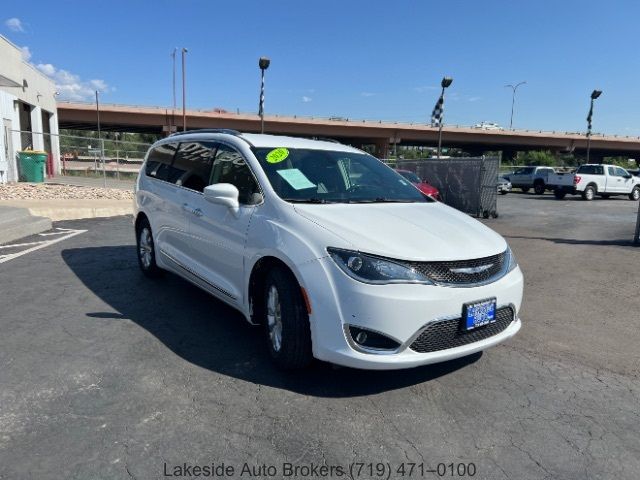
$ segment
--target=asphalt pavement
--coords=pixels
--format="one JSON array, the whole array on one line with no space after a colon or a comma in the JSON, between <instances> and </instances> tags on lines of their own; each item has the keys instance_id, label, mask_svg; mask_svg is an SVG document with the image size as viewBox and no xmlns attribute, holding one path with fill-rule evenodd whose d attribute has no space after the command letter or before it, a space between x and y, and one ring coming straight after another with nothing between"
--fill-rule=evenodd
<instances>
[{"instance_id":1,"label":"asphalt pavement","mask_svg":"<svg viewBox=\"0 0 640 480\"><path fill-rule=\"evenodd\" d=\"M317 362L307 372L283 373L271 366L259 329L247 325L238 313L172 274L153 282L138 272L130 217L59 222L54 227L88 231L0 264L0 330L0 479L195 478L194 466L224 466L229 478L436 478L517 479L637 479L640 468L640 320L640 284L637 273L640 249L631 245L638 204L625 199L556 201L552 196L510 194L499 199L500 218L484 222L507 237L524 272L526 283L521 332L507 343L460 360L405 371L371 372L340 368ZM240 475L245 464L260 475ZM283 469L285 462L300 468L296 473Z\"/></svg>"}]
</instances>

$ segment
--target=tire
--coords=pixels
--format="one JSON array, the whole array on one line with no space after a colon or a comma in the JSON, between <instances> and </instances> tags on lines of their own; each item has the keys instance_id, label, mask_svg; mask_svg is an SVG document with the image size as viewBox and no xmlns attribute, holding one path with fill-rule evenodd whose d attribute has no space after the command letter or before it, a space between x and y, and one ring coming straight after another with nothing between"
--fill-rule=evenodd
<instances>
[{"instance_id":1,"label":"tire","mask_svg":"<svg viewBox=\"0 0 640 480\"><path fill-rule=\"evenodd\" d=\"M566 194L567 193L563 190L559 189L555 189L554 192L554 194L555 198L561 200L565 198Z\"/></svg>"},{"instance_id":2,"label":"tire","mask_svg":"<svg viewBox=\"0 0 640 480\"><path fill-rule=\"evenodd\" d=\"M528 192L530 188L528 187L521 187L521 189L523 193L527 193Z\"/></svg>"},{"instance_id":3,"label":"tire","mask_svg":"<svg viewBox=\"0 0 640 480\"><path fill-rule=\"evenodd\" d=\"M640 186L635 186L629 195L629 199L633 201L638 201L640 198Z\"/></svg>"},{"instance_id":4,"label":"tire","mask_svg":"<svg viewBox=\"0 0 640 480\"><path fill-rule=\"evenodd\" d=\"M543 195L545 192L546 188L544 182L540 181L541 182L536 182L534 185L534 193L537 195Z\"/></svg>"},{"instance_id":5,"label":"tire","mask_svg":"<svg viewBox=\"0 0 640 480\"><path fill-rule=\"evenodd\" d=\"M592 185L588 185L583 192L582 195L583 200L589 201L593 200L596 194L596 190Z\"/></svg>"},{"instance_id":6,"label":"tire","mask_svg":"<svg viewBox=\"0 0 640 480\"><path fill-rule=\"evenodd\" d=\"M163 274L163 270L157 266L155 252L156 254L152 231L149 223L147 219L143 218L140 222L136 230L137 252L138 263L141 270L144 275L150 278L158 278Z\"/></svg>"},{"instance_id":7,"label":"tire","mask_svg":"<svg viewBox=\"0 0 640 480\"><path fill-rule=\"evenodd\" d=\"M503 191L500 191L501 196L502 195L505 195L509 192L505 190L501 190Z\"/></svg>"},{"instance_id":8,"label":"tire","mask_svg":"<svg viewBox=\"0 0 640 480\"><path fill-rule=\"evenodd\" d=\"M278 367L285 370L300 369L309 365L312 360L312 347L308 314L300 287L292 274L283 268L276 267L267 273L262 292L262 321L264 328L266 342L271 358Z\"/></svg>"}]
</instances>

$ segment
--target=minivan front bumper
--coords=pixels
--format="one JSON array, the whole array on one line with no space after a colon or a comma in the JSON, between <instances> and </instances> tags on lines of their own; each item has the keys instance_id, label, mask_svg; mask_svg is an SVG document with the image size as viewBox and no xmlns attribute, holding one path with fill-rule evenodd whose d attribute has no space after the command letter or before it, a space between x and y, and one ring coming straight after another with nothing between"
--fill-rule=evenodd
<instances>
[{"instance_id":1,"label":"minivan front bumper","mask_svg":"<svg viewBox=\"0 0 640 480\"><path fill-rule=\"evenodd\" d=\"M523 275L518 267L495 282L481 286L460 288L418 284L371 285L356 281L343 273L329 256L307 263L301 271L303 284L311 300L312 312L310 316L314 356L325 361L350 367L368 369L401 369L445 361L475 353L502 342L516 334L521 327L521 322L518 317L523 291ZM506 327L495 334L477 341L444 349L422 353L412 350L411 345L424 328L436 322L460 318L464 304L495 297L499 309L508 307L512 309L513 319ZM397 349L372 351L360 348L350 337L349 325L379 333L396 341L399 345Z\"/></svg>"}]
</instances>

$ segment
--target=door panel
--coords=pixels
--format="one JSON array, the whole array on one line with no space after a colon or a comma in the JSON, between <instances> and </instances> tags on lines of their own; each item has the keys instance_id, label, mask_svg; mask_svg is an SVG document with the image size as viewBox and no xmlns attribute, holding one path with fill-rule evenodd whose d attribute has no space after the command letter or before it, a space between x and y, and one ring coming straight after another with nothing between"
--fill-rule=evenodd
<instances>
[{"instance_id":1,"label":"door panel","mask_svg":"<svg viewBox=\"0 0 640 480\"><path fill-rule=\"evenodd\" d=\"M241 154L230 146L218 144L208 184L229 183L238 188L240 207L235 211L225 206L211 203L201 193L191 192L189 200L189 226L191 241L191 253L194 270L227 299L242 305L244 288L244 272L246 235L251 218L256 208L255 203L260 199L255 195L260 191L252 173Z\"/></svg>"}]
</instances>

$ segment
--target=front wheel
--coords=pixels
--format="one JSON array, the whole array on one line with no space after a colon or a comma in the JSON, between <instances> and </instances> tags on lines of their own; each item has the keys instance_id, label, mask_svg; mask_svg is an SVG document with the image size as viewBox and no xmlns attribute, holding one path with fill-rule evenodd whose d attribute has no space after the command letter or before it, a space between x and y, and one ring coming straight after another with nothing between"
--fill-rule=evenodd
<instances>
[{"instance_id":1,"label":"front wheel","mask_svg":"<svg viewBox=\"0 0 640 480\"><path fill-rule=\"evenodd\" d=\"M536 195L541 195L545 193L546 187L545 189L545 185L543 182L539 182L534 185L534 191Z\"/></svg>"},{"instance_id":2,"label":"front wheel","mask_svg":"<svg viewBox=\"0 0 640 480\"><path fill-rule=\"evenodd\" d=\"M268 273L264 284L263 297L263 321L269 353L275 364L282 369L300 369L306 367L312 361L312 349L309 320L305 304L300 287L291 273L282 268L275 268Z\"/></svg>"},{"instance_id":3,"label":"front wheel","mask_svg":"<svg viewBox=\"0 0 640 480\"><path fill-rule=\"evenodd\" d=\"M640 198L640 186L635 186L629 195L629 199L633 201L638 201Z\"/></svg>"},{"instance_id":4,"label":"front wheel","mask_svg":"<svg viewBox=\"0 0 640 480\"><path fill-rule=\"evenodd\" d=\"M582 194L582 198L587 201L590 201L594 199L596 192L594 187L592 186L587 186L583 192Z\"/></svg>"}]
</instances>

